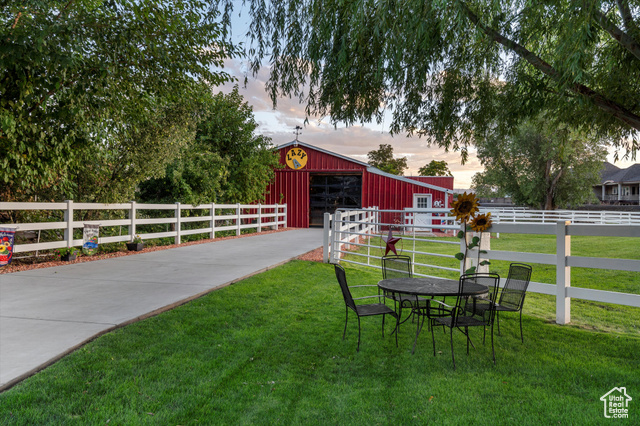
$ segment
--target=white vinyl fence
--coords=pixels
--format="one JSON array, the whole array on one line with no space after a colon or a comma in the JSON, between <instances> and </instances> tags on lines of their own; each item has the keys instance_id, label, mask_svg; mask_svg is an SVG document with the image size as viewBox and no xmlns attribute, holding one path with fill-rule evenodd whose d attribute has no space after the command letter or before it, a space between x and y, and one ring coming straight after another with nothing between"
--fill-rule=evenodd
<instances>
[{"instance_id":1,"label":"white vinyl fence","mask_svg":"<svg viewBox=\"0 0 640 426\"><path fill-rule=\"evenodd\" d=\"M494 223L542 223L553 224L559 221L570 221L573 223L606 224L631 225L640 225L640 212L610 211L585 211L563 210L535 210L504 208L486 208L480 207L481 213L490 212Z\"/></svg>"},{"instance_id":2,"label":"white vinyl fence","mask_svg":"<svg viewBox=\"0 0 640 426\"><path fill-rule=\"evenodd\" d=\"M517 234L556 235L556 254L550 254L489 250L481 258L502 261L555 265L556 273L556 284L549 284L532 282L528 291L556 296L556 323L563 324L570 322L570 302L572 298L637 307L640 307L640 294L632 294L575 287L571 287L571 268L575 267L638 272L638 282L640 286L640 260L633 259L571 256L571 236L591 236L640 238L640 225L601 225L578 223L560 220L553 223L494 223L490 231L494 233ZM342 260L348 262L378 268L378 261L381 256L381 247L371 245L372 240L379 241L378 237L385 235L389 226L393 226L395 234L402 233L403 239L414 246L405 247L403 252L412 256L423 255L456 258L451 255L423 252L416 249L416 241L458 245L464 250L463 242L451 241L423 236L416 237L416 228L406 224L412 221L406 221L402 225L377 222L377 218L386 213L398 211L368 209L353 211L339 211L333 216L325 215L325 262L340 262L342 255L348 253L353 257L361 260ZM460 225L449 225L453 218L447 218L435 226L441 230L461 230ZM459 269L420 263L413 262L413 266L433 268L452 271L464 271L463 264ZM419 214L432 214L434 219L440 220L444 209L425 209ZM469 258L476 258L477 252L473 249L469 254ZM622 246L619 254L624 255L625 251ZM356 252L351 250L358 247L362 248ZM415 276L426 276L415 272Z\"/></svg>"},{"instance_id":3,"label":"white vinyl fence","mask_svg":"<svg viewBox=\"0 0 640 426\"><path fill-rule=\"evenodd\" d=\"M183 236L198 234L209 234L209 238L215 238L216 232L233 231L238 235L245 229L255 229L260 232L265 228L287 227L286 216L286 204L263 205L259 204L207 204L195 206L187 204L145 204L133 202L113 204L91 203L78 203L70 200L60 203L34 203L0 202L0 211L62 211L64 220L55 222L5 223L0 226L16 227L18 232L33 231L39 233L44 230L64 230L63 237L60 241L39 242L24 244L15 244L13 253L29 252L67 247L81 246L83 241L74 237L74 230L82 227L86 224L97 224L103 227L128 227L125 235L103 236L99 237L99 244L131 241L136 234L144 240L170 237L174 238L175 244L180 244ZM120 211L120 216L127 216L125 219L94 220L84 221L76 219L77 213L97 210ZM138 234L137 226L151 224L166 224L169 230L162 232L146 233ZM146 210L165 211L167 217L142 218L140 213ZM191 223L188 229L184 229L183 224Z\"/></svg>"}]
</instances>

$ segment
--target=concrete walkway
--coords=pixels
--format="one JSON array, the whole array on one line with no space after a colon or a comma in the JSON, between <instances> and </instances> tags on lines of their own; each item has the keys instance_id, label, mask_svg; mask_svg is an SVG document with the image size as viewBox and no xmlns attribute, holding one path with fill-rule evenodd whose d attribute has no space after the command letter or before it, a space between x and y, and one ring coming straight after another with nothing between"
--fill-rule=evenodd
<instances>
[{"instance_id":1,"label":"concrete walkway","mask_svg":"<svg viewBox=\"0 0 640 426\"><path fill-rule=\"evenodd\" d=\"M6 389L72 351L93 338L115 328L173 307L213 290L283 263L322 245L322 229L298 229L288 231L201 244L116 258L0 275L0 391Z\"/></svg>"}]
</instances>

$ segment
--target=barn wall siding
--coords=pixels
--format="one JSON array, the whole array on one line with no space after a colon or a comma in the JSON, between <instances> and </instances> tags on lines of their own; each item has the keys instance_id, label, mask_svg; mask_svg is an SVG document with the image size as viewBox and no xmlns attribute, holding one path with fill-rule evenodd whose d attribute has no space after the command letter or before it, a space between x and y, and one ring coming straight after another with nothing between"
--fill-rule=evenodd
<instances>
[{"instance_id":1,"label":"barn wall siding","mask_svg":"<svg viewBox=\"0 0 640 426\"><path fill-rule=\"evenodd\" d=\"M409 207L413 207L413 193L432 194L432 202L439 201L444 204L446 193L389 177L368 172L363 164L316 150L305 144L298 145L308 154L307 165L302 170L293 170L286 167L275 171L275 180L269 185L265 199L265 203L284 203L288 204L287 215L288 226L304 228L309 227L309 210L310 198L309 193L310 175L316 173L350 174L355 173L362 174L362 207L371 207L376 206L382 209L400 210ZM419 177L414 180L449 189L453 189L453 177ZM280 149L280 164L286 164L286 154L293 146L285 146ZM401 213L383 218L392 222L401 220Z\"/></svg>"}]
</instances>

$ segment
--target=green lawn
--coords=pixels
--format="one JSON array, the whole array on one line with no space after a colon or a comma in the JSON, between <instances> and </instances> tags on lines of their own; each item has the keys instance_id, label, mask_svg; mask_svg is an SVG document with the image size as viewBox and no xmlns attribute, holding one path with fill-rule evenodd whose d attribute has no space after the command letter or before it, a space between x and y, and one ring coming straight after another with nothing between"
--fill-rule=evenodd
<instances>
[{"instance_id":1,"label":"green lawn","mask_svg":"<svg viewBox=\"0 0 640 426\"><path fill-rule=\"evenodd\" d=\"M363 333L360 353L356 353L357 321L350 321L346 341L341 339L344 322L344 304L331 265L295 261L212 293L179 308L100 337L54 365L0 395L0 424L163 424L357 424L606 424L600 397L614 387L625 386L632 397L629 424L640 421L640 381L639 366L640 338L637 334L592 331L573 326L559 326L530 312L538 304L533 298L525 309L524 327L525 343L520 342L516 317L504 317L501 336L496 337L497 367L491 362L491 345L482 345L481 330L471 331L477 348L465 355L465 342L460 333L454 334L457 370L452 369L448 334L436 333L437 357L433 356L430 333L421 334L415 355L410 353L414 329L410 321L401 328L398 349L390 332L383 338L380 334L380 318L362 318ZM351 285L378 282L380 271L347 265L347 275Z\"/></svg>"}]
</instances>

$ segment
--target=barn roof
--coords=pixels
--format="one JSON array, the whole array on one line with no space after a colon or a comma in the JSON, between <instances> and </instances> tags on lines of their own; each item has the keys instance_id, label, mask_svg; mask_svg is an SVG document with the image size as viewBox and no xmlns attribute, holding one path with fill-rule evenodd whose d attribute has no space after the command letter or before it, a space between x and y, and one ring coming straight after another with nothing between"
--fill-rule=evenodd
<instances>
[{"instance_id":1,"label":"barn roof","mask_svg":"<svg viewBox=\"0 0 640 426\"><path fill-rule=\"evenodd\" d=\"M392 179L408 183L414 185L431 189L451 194L453 194L452 190L438 186L422 182L402 176L391 174L383 171L364 162L315 146L303 142L298 140L294 140L276 147L279 149L288 148L286 147L297 145L305 147L319 151L328 155L334 156L357 164L366 167L367 172L383 176Z\"/></svg>"}]
</instances>

